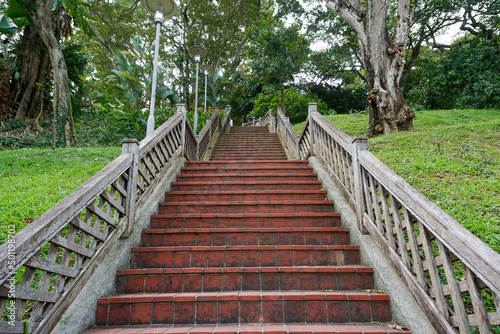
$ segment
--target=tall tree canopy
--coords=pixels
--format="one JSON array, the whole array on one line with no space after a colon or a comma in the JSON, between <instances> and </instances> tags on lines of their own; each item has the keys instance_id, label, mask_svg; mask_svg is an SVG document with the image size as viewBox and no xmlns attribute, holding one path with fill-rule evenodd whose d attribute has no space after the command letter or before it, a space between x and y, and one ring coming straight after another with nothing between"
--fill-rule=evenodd
<instances>
[{"instance_id":1,"label":"tall tree canopy","mask_svg":"<svg viewBox=\"0 0 500 334\"><path fill-rule=\"evenodd\" d=\"M280 90L281 94L281 104L282 110L285 110L284 105L284 97L285 83L292 81L295 73L296 74L300 71L308 59L309 51L309 42L305 36L299 32L299 25L293 25L289 27L274 27L268 26L258 29L251 30L250 34L252 41L251 46L248 51L249 58L251 59L250 66L254 75L258 76L263 84L268 84Z\"/></svg>"}]
</instances>

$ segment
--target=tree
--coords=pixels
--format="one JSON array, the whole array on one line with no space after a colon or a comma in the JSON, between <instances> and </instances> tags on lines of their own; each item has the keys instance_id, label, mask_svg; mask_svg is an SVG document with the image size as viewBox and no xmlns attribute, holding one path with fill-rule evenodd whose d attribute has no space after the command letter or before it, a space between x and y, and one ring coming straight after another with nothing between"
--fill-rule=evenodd
<instances>
[{"instance_id":1,"label":"tree","mask_svg":"<svg viewBox=\"0 0 500 334\"><path fill-rule=\"evenodd\" d=\"M423 47L423 56L419 58L414 69L409 77L407 95L409 100L430 108L442 109L457 108L500 108L500 36L492 39L476 37L470 34L453 43L449 51L442 55L437 55Z\"/></svg>"},{"instance_id":2,"label":"tree","mask_svg":"<svg viewBox=\"0 0 500 334\"><path fill-rule=\"evenodd\" d=\"M327 7L336 13L350 25L356 32L359 42L363 64L367 78L369 109L369 135L385 134L413 129L413 120L415 113L406 103L399 85L400 79L402 75L406 58L412 14L412 7L409 0L397 0L397 19L391 30L387 20L391 3L387 0L369 0L365 2L360 2L356 0L327 0Z\"/></svg>"},{"instance_id":3,"label":"tree","mask_svg":"<svg viewBox=\"0 0 500 334\"><path fill-rule=\"evenodd\" d=\"M322 114L327 114L329 111L326 103L310 92L303 93L294 87L285 89L285 104L286 110L291 122L295 124L305 121L308 115L308 105L313 102L317 103L318 111ZM275 110L281 103L281 97L279 93L274 90L270 90L260 93L254 101L254 109L251 114L252 116L259 117L268 113L270 109Z\"/></svg>"},{"instance_id":4,"label":"tree","mask_svg":"<svg viewBox=\"0 0 500 334\"><path fill-rule=\"evenodd\" d=\"M305 36L300 33L300 28L297 24L289 27L281 27L275 28L270 26L251 30L250 34L253 43L248 50L248 55L250 59L250 66L254 75L259 77L261 82L271 85L281 91L281 107L284 112L285 100L284 94L285 88L285 84L293 79L295 74L299 72L307 61L309 53L309 42Z\"/></svg>"},{"instance_id":5,"label":"tree","mask_svg":"<svg viewBox=\"0 0 500 334\"><path fill-rule=\"evenodd\" d=\"M37 35L43 42L46 48L50 61L52 73L53 87L53 111L59 121L63 120L64 126L64 135L66 142L66 146L72 146L76 140L76 133L72 110L70 88L67 68L66 63L61 45L61 41L68 38L71 34L72 28L72 20L84 31L90 35L91 31L86 18L86 13L80 0L69 0L64 3L54 0L16 0L18 5L25 11L36 29Z\"/></svg>"},{"instance_id":6,"label":"tree","mask_svg":"<svg viewBox=\"0 0 500 334\"><path fill-rule=\"evenodd\" d=\"M116 56L113 59L118 70L111 70L111 75L105 79L115 87L116 92L114 97L124 105L126 110L137 109L141 109L145 107L151 91L152 81L152 63L144 61L152 54L151 48L144 48L140 36L136 36L132 41L133 48L127 51L115 51ZM157 107L161 106L162 102L168 100L171 104L175 104L178 100L174 93L164 84L165 72L160 66L158 69L158 84L156 89L156 93L158 98L156 101Z\"/></svg>"},{"instance_id":7,"label":"tree","mask_svg":"<svg viewBox=\"0 0 500 334\"><path fill-rule=\"evenodd\" d=\"M247 37L247 30L256 26L263 20L267 20L272 13L273 1L267 0L247 1L243 0L235 1L203 1L181 0L179 4L179 14L166 22L165 26L170 42L174 47L171 51L171 57L175 59L174 63L181 75L177 77L175 84L183 89L182 95L189 103L190 88L190 80L195 68L193 59L188 52L190 46L197 45L203 45L207 50L207 56L203 59L204 63L210 64L214 68L219 68L227 79L231 79L238 69L243 60L244 50L248 46Z\"/></svg>"}]
</instances>

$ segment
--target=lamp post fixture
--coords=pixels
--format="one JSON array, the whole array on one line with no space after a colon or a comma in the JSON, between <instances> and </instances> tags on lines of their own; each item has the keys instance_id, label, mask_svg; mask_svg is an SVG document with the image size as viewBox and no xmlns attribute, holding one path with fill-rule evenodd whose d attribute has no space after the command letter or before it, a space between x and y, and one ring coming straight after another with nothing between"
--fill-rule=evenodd
<instances>
[{"instance_id":1,"label":"lamp post fixture","mask_svg":"<svg viewBox=\"0 0 500 334\"><path fill-rule=\"evenodd\" d=\"M201 66L201 68L204 72L205 78L205 95L204 104L205 112L207 109L207 85L208 71L209 73L212 69L212 66L208 64L205 64Z\"/></svg>"},{"instance_id":2,"label":"lamp post fixture","mask_svg":"<svg viewBox=\"0 0 500 334\"><path fill-rule=\"evenodd\" d=\"M189 49L189 54L195 58L196 66L196 74L195 95L195 104L194 125L194 131L195 135L197 135L198 113L198 83L199 65L201 58L202 57L206 55L206 50L204 47L200 46L194 46Z\"/></svg>"},{"instance_id":3,"label":"lamp post fixture","mask_svg":"<svg viewBox=\"0 0 500 334\"><path fill-rule=\"evenodd\" d=\"M155 124L154 112L155 106L157 79L158 53L159 53L159 43L161 27L164 21L164 18L171 18L177 11L177 4L172 0L143 0L143 5L148 12L154 15L154 19L156 27L156 32L155 49L154 60L153 77L150 112L147 124L147 136L151 134L154 130Z\"/></svg>"}]
</instances>

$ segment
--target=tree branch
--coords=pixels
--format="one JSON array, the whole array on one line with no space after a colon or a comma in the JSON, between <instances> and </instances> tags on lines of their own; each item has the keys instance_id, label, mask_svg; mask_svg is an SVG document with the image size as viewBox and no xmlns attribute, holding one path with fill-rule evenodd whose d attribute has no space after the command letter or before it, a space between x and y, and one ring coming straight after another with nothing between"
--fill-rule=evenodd
<instances>
[{"instance_id":1,"label":"tree branch","mask_svg":"<svg viewBox=\"0 0 500 334\"><path fill-rule=\"evenodd\" d=\"M401 42L407 46L409 33L410 31L413 8L409 0L398 0L398 11L396 31L395 38L395 44L398 46Z\"/></svg>"},{"instance_id":2,"label":"tree branch","mask_svg":"<svg viewBox=\"0 0 500 334\"><path fill-rule=\"evenodd\" d=\"M241 51L246 41L246 33L237 47L237 48L235 57L229 73L229 77L231 77L234 73L239 65L241 61L240 57ZM248 15L242 4L242 1L240 0L237 5L244 17L244 28L245 34L248 28L249 23L248 16Z\"/></svg>"},{"instance_id":3,"label":"tree branch","mask_svg":"<svg viewBox=\"0 0 500 334\"><path fill-rule=\"evenodd\" d=\"M366 14L358 10L347 1L345 0L328 0L326 4L327 8L333 11L348 23L356 32L359 38L365 40L365 34L363 22Z\"/></svg>"}]
</instances>

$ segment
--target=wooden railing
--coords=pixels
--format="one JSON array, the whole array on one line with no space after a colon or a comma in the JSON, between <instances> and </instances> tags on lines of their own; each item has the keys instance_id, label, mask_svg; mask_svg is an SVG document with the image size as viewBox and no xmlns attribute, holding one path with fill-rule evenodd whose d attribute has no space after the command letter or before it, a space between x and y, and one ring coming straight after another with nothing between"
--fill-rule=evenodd
<instances>
[{"instance_id":1,"label":"wooden railing","mask_svg":"<svg viewBox=\"0 0 500 334\"><path fill-rule=\"evenodd\" d=\"M275 133L276 129L276 119L274 115L270 109L269 112L263 116L259 118L246 123L243 123L242 126L268 126L271 133Z\"/></svg>"},{"instance_id":2,"label":"wooden railing","mask_svg":"<svg viewBox=\"0 0 500 334\"><path fill-rule=\"evenodd\" d=\"M300 158L299 157L299 148L298 150L299 137L295 131L289 120L289 118L285 116L280 107L277 107L277 117L276 132L280 133L286 145L285 149L289 151L292 156L296 159Z\"/></svg>"},{"instance_id":3,"label":"wooden railing","mask_svg":"<svg viewBox=\"0 0 500 334\"><path fill-rule=\"evenodd\" d=\"M500 333L500 255L494 251L414 188L368 151L368 141L366 137L350 137L317 112L317 104L310 104L308 117L301 134L297 139L290 133L293 128L287 118L278 110L276 131L283 137L292 152L295 144L298 159L306 159L313 154L322 161L357 215L358 227L362 233L370 233L378 243L438 333ZM259 120L253 124L263 124Z\"/></svg>"},{"instance_id":4,"label":"wooden railing","mask_svg":"<svg viewBox=\"0 0 500 334\"><path fill-rule=\"evenodd\" d=\"M332 176L357 214L359 230L370 233L379 244L419 304L439 333L498 333L500 322L500 255L494 251L414 188L368 151L368 142L366 137L351 138L316 111L316 106L312 104L298 144L301 160L312 154L324 162Z\"/></svg>"},{"instance_id":5,"label":"wooden railing","mask_svg":"<svg viewBox=\"0 0 500 334\"><path fill-rule=\"evenodd\" d=\"M195 136L187 120L184 106L179 104L179 112L142 141L124 140L122 154L81 186L29 225L0 246L0 333L25 333L25 328L31 333L49 333L58 322L65 309L69 306L98 266L120 237L128 237L133 230L135 211L143 205L177 157L184 155L190 161L204 156L213 135L222 129L228 131L230 115L226 115L223 125L217 112L200 132L200 136Z\"/></svg>"}]
</instances>

